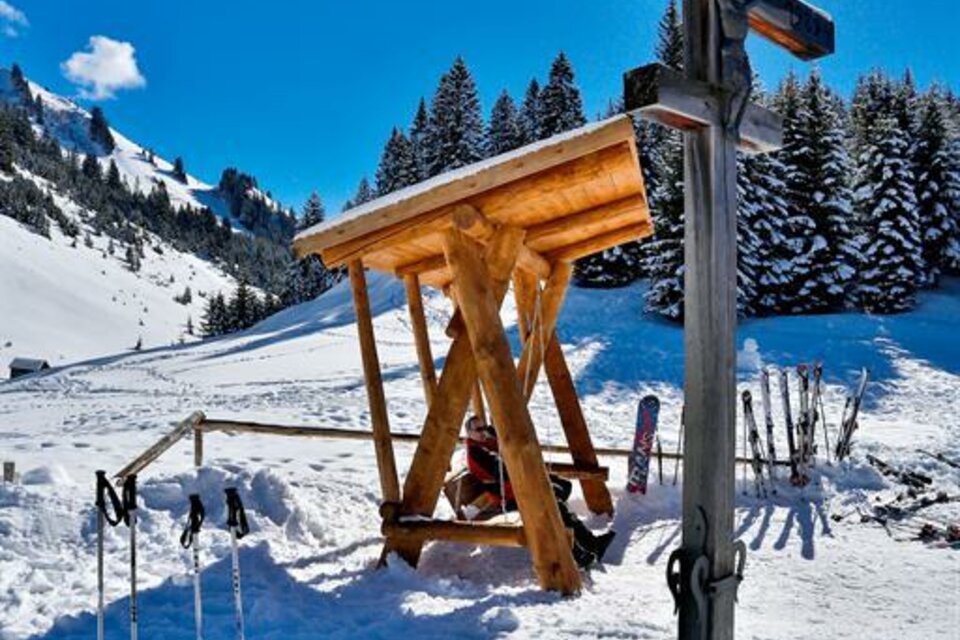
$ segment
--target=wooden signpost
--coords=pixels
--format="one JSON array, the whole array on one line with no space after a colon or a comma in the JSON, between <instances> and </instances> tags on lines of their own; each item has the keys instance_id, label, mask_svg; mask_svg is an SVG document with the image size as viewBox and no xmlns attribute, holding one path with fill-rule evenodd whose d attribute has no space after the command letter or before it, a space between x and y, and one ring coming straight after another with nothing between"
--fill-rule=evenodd
<instances>
[{"instance_id":1,"label":"wooden signpost","mask_svg":"<svg viewBox=\"0 0 960 640\"><path fill-rule=\"evenodd\" d=\"M834 52L834 26L831 17L800 0L683 0L685 67L683 76L655 64L625 74L625 102L627 110L685 131L685 466L683 496L682 544L668 562L668 582L679 609L679 639L729 640L734 637L734 606L745 559L745 546L733 539L735 485L736 385L735 381L737 149L762 153L779 147L781 136L779 117L749 102L752 73L743 43L751 28L806 61Z\"/></svg>"}]
</instances>

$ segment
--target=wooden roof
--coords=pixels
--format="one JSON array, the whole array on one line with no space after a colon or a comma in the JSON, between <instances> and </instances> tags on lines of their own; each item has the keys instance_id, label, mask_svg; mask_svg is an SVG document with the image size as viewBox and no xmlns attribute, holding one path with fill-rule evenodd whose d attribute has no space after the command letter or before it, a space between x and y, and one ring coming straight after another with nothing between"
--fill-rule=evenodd
<instances>
[{"instance_id":1,"label":"wooden roof","mask_svg":"<svg viewBox=\"0 0 960 640\"><path fill-rule=\"evenodd\" d=\"M319 254L330 268L360 258L366 267L402 276L416 272L424 284L443 287L450 279L443 253L442 232L455 222L483 242L500 224L521 227L527 231L519 265L546 277L555 261L567 262L648 235L653 232L630 117L616 116L433 178L369 202L298 234L293 243L297 255Z\"/></svg>"}]
</instances>

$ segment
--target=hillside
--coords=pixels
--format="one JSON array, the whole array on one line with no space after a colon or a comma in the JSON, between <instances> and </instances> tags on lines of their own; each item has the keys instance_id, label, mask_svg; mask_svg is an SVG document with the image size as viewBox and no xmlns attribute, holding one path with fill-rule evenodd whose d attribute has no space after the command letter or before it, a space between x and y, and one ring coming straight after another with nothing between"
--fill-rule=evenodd
<instances>
[{"instance_id":1,"label":"hillside","mask_svg":"<svg viewBox=\"0 0 960 640\"><path fill-rule=\"evenodd\" d=\"M254 530L240 545L248 638L382 637L463 638L675 637L673 606L663 578L667 557L679 541L679 502L683 483L672 485L673 464L665 464L663 486L653 476L650 494L641 497L624 494L625 467L621 458L608 458L617 513L612 522L591 517L591 527L613 526L618 535L604 565L591 571L581 597L565 600L539 592L524 550L430 545L417 572L395 561L385 572L372 568L380 552L375 459L371 442L212 435L206 439L206 468L195 477L189 443L178 445L142 474L139 540L141 635L148 638L192 639L192 591L187 556L177 543L190 491L200 491L209 513L201 539L206 638L233 638L228 537L223 528L222 488L239 486ZM832 439L857 368L867 365L873 374L851 460L840 465L817 464L811 486L799 491L779 480L777 495L763 501L738 492L736 532L750 550L737 613L738 637L801 640L884 638L953 640L956 628L957 551L906 539L924 522L958 521L957 503L934 506L891 531L849 516L904 490L864 462L867 453L932 476L935 488L958 494L956 470L918 455L917 446L960 458L960 432L954 419L960 374L960 344L946 338L960 319L960 280L922 296L917 312L890 317L845 314L746 321L740 328L739 387L757 392L757 367L823 360L826 373L825 409ZM92 637L95 625L95 519L91 498L94 469L116 471L193 410L203 409L209 416L368 430L369 420L349 289L342 283L316 300L284 311L248 331L225 338L78 363L43 376L0 384L0 423L17 426L0 433L0 446L23 474L22 484L0 488L0 638L60 640ZM641 313L642 286L613 291L571 289L558 328L597 445L627 447L631 441L637 399L650 392L661 396L663 448L674 451L681 408L682 331ZM372 275L370 287L392 430L416 433L425 412L402 286ZM122 525L107 534L108 638L127 636L127 531ZM557 442L562 433L543 380L530 404L542 441ZM436 358L449 346L442 334L450 309L442 296L428 295L425 305ZM405 472L413 449L397 444L398 467ZM507 296L504 319L514 339L512 296ZM785 448L782 415L776 411L778 447ZM571 506L584 515L578 489Z\"/></svg>"}]
</instances>

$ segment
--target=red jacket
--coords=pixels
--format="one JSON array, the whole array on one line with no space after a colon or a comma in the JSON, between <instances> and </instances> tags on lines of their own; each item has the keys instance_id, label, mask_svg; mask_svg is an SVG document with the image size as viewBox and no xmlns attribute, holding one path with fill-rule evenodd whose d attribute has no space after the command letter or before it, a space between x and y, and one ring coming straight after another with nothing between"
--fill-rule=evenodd
<instances>
[{"instance_id":1,"label":"red jacket","mask_svg":"<svg viewBox=\"0 0 960 640\"><path fill-rule=\"evenodd\" d=\"M467 438L465 442L467 453L467 465L470 473L482 483L490 485L489 490L509 502L514 501L514 496L507 471L500 456L498 442L495 435L483 441ZM503 481L503 491L500 490L500 484L501 476Z\"/></svg>"}]
</instances>

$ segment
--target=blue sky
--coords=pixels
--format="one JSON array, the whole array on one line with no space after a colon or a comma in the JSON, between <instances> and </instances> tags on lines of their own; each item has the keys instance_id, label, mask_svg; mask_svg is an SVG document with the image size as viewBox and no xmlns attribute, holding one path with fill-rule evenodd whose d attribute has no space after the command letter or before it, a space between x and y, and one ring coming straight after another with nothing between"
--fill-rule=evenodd
<instances>
[{"instance_id":1,"label":"blue sky","mask_svg":"<svg viewBox=\"0 0 960 640\"><path fill-rule=\"evenodd\" d=\"M439 1L263 2L207 0L155 2L120 0L0 0L0 66L17 60L31 78L57 92L72 96L114 93L114 98L100 100L113 126L167 157L183 156L189 172L215 182L224 166L236 166L254 175L285 204L298 207L312 190L318 190L331 210L338 210L363 174L373 175L382 145L393 125L407 125L421 95L430 99L438 77L458 54L463 55L478 81L485 111L503 87L519 98L531 76L544 77L557 50L565 50L575 66L589 116L595 116L620 89L621 72L651 60L655 26L667 0L488 0L484 3ZM922 85L936 79L956 89L960 86L960 39L956 34L960 5L953 0L818 0L837 20L838 54L819 63L830 83L849 94L859 72L878 66L899 73L909 65ZM137 69L119 69L118 85L145 84L124 89L108 85L79 87L66 78L62 66L74 53L90 49L90 37L99 35L134 46ZM790 67L803 72L808 66L754 37L750 46L754 66L767 85L774 85Z\"/></svg>"}]
</instances>

